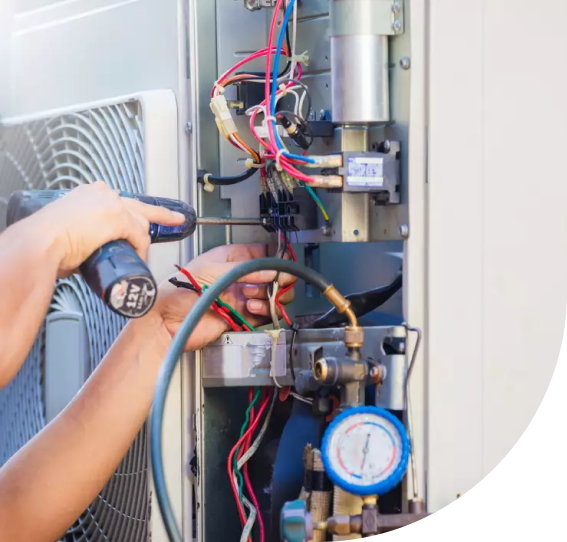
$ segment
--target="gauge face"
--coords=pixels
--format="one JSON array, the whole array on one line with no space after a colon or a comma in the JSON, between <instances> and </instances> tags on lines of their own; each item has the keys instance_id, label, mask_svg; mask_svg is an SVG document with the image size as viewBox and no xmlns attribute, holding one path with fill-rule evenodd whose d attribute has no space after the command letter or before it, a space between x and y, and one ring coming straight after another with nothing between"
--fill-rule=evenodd
<instances>
[{"instance_id":1,"label":"gauge face","mask_svg":"<svg viewBox=\"0 0 567 542\"><path fill-rule=\"evenodd\" d=\"M405 430L398 420L386 411L373 407L359 407L346 412L339 416L327 430L324 443L324 457L328 473L335 483L347 491L360 495L375 494L382 494L393 488L402 478L407 466L409 447Z\"/></svg>"}]
</instances>

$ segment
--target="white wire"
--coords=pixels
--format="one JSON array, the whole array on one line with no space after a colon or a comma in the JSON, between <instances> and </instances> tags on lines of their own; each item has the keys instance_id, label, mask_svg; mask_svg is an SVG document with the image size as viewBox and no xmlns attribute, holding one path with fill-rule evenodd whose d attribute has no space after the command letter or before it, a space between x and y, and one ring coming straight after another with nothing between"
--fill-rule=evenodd
<instances>
[{"instance_id":1,"label":"white wire","mask_svg":"<svg viewBox=\"0 0 567 542\"><path fill-rule=\"evenodd\" d=\"M230 140L236 145L244 152L249 155L253 157L253 155L242 145L232 136L230 136Z\"/></svg>"},{"instance_id":2,"label":"white wire","mask_svg":"<svg viewBox=\"0 0 567 542\"><path fill-rule=\"evenodd\" d=\"M242 532L240 539L240 542L246 542L249 537L256 520L257 514L257 510L253 504L247 499L245 495L242 495L242 500L245 506L249 509L250 513ZM233 474L233 478L235 486L238 486L238 481L235 474Z\"/></svg>"},{"instance_id":3,"label":"white wire","mask_svg":"<svg viewBox=\"0 0 567 542\"><path fill-rule=\"evenodd\" d=\"M251 459L258 449L262 441L270 421L271 417L278 395L275 390L274 392L271 404L261 429L254 442L251 446L247 451L240 459L237 464L237 469L241 470L244 465Z\"/></svg>"},{"instance_id":4,"label":"white wire","mask_svg":"<svg viewBox=\"0 0 567 542\"><path fill-rule=\"evenodd\" d=\"M298 110L299 111L295 113L302 118L303 119L304 119L303 112L303 106L307 95L307 91L304 91L301 98L299 102Z\"/></svg>"},{"instance_id":5,"label":"white wire","mask_svg":"<svg viewBox=\"0 0 567 542\"><path fill-rule=\"evenodd\" d=\"M296 393L292 392L290 392L290 395L296 399L303 402L311 405L313 402L313 400L308 398L306 398Z\"/></svg>"},{"instance_id":6,"label":"white wire","mask_svg":"<svg viewBox=\"0 0 567 542\"><path fill-rule=\"evenodd\" d=\"M297 25L297 7L299 1L295 0L293 11L292 37L291 49L290 54L292 58L295 58L296 52L296 47ZM290 67L290 79L293 79L297 62L293 60Z\"/></svg>"}]
</instances>

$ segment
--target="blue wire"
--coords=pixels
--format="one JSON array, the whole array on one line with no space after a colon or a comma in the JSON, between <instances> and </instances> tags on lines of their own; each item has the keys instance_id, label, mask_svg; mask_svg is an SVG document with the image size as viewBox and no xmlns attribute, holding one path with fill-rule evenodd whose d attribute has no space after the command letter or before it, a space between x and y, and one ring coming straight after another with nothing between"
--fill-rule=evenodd
<instances>
[{"instance_id":1,"label":"blue wire","mask_svg":"<svg viewBox=\"0 0 567 542\"><path fill-rule=\"evenodd\" d=\"M291 15L296 0L291 0L285 12L280 33L278 39L276 52L274 58L273 66L272 85L270 100L270 116L275 117L275 112L277 85L279 61L286 29L289 23L289 19ZM284 152L282 153L285 157L313 164L316 162L313 159L299 155ZM277 130L275 120L270 120L273 126L276 144L279 149L283 149L283 145L280 139Z\"/></svg>"}]
</instances>

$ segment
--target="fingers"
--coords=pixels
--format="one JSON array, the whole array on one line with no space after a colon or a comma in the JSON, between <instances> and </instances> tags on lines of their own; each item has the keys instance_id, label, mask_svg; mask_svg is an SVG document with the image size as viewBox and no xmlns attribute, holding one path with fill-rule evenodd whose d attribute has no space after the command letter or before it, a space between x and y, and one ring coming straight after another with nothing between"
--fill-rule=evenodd
<instances>
[{"instance_id":1,"label":"fingers","mask_svg":"<svg viewBox=\"0 0 567 542\"><path fill-rule=\"evenodd\" d=\"M170 210L166 208L148 204L129 198L122 198L124 205L132 212L140 215L149 222L170 226L179 225L185 223L185 215Z\"/></svg>"},{"instance_id":2,"label":"fingers","mask_svg":"<svg viewBox=\"0 0 567 542\"><path fill-rule=\"evenodd\" d=\"M146 260L150 243L150 237L148 231L148 222L143 220L139 220L134 214L128 213L125 218L126 222L126 239L134 248L138 254L144 261Z\"/></svg>"},{"instance_id":3,"label":"fingers","mask_svg":"<svg viewBox=\"0 0 567 542\"><path fill-rule=\"evenodd\" d=\"M247 301L246 307L249 312L254 315L264 317L271 317L270 307L268 302L260 300L254 299ZM281 311L276 308L277 314L280 319L282 316Z\"/></svg>"},{"instance_id":4,"label":"fingers","mask_svg":"<svg viewBox=\"0 0 567 542\"><path fill-rule=\"evenodd\" d=\"M269 296L268 292L269 286L267 285L247 285L242 288L243 295L247 298L251 300L268 300ZM288 304L292 302L295 296L294 288L284 293L280 298L280 302L284 304Z\"/></svg>"}]
</instances>

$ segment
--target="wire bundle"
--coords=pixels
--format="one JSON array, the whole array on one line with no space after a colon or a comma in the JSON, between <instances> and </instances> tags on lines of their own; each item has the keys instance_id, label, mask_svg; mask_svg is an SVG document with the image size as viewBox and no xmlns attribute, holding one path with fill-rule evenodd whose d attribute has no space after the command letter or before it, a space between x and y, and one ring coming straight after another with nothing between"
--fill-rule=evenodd
<instances>
[{"instance_id":1,"label":"wire bundle","mask_svg":"<svg viewBox=\"0 0 567 542\"><path fill-rule=\"evenodd\" d=\"M307 156L291 153L284 144L277 129L277 122L294 122L307 136L303 148L309 147L313 141L313 134L305 116L311 109L311 98L308 88L301 80L303 69L301 64L302 56L296 56L297 0L277 0L270 28L268 46L244 58L220 76L213 86L211 93L212 99L224 93L227 86L242 83L264 83L265 99L261 103L250 108L245 112L250 118L249 126L252 134L259 145L259 151L254 150L235 132L227 137L229 142L249 156L247 163L248 170L238 175L223 177L206 174L203 179L205 184L226 186L239 183L251 177L260 168L261 180L267 179L266 160L273 160L278 170L286 173L302 187L306 189L321 211L328 226L330 218L323 204L312 188L317 183L313 177L297 169L298 166L315 165L315 160ZM264 57L266 61L265 73L250 72L233 75L237 70L252 61ZM276 106L280 99L288 95L295 96L295 104L292 111L276 111ZM259 135L256 119L259 114L263 115L267 133ZM282 53L289 58L283 71L278 73ZM275 45L276 27L281 16L281 26L279 35ZM289 29L291 19L293 29L291 41ZM304 113L305 100L308 110Z\"/></svg>"},{"instance_id":2,"label":"wire bundle","mask_svg":"<svg viewBox=\"0 0 567 542\"><path fill-rule=\"evenodd\" d=\"M257 331L242 315L231 306L223 301L218 297L211 307L217 314L227 322L232 330L237 332L244 331ZM205 292L208 287L207 285L200 286L189 271L178 265L174 266L189 280L189 284L173 278L168 281L176 287L180 287L194 291L200 296Z\"/></svg>"},{"instance_id":3,"label":"wire bundle","mask_svg":"<svg viewBox=\"0 0 567 542\"><path fill-rule=\"evenodd\" d=\"M251 542L251 533L256 520L258 521L260 536L260 542L265 542L265 527L259 504L250 480L248 472L248 462L258 449L262 441L270 420L277 396L273 390L259 388L255 391L253 387L249 389L249 406L246 412L245 420L240 433L240 437L228 456L227 465L228 476L237 505L239 515L243 529L240 542ZM253 443L252 439L268 403L270 403L263 425ZM251 500L249 501L243 493L243 485L245 485ZM262 395L261 403L256 416L255 412L255 406ZM247 517L244 510L245 505L251 513Z\"/></svg>"}]
</instances>

